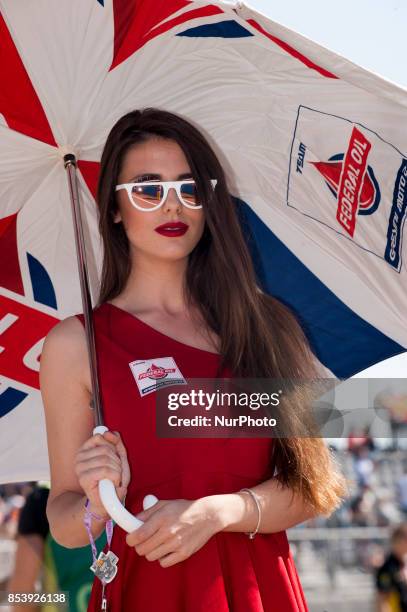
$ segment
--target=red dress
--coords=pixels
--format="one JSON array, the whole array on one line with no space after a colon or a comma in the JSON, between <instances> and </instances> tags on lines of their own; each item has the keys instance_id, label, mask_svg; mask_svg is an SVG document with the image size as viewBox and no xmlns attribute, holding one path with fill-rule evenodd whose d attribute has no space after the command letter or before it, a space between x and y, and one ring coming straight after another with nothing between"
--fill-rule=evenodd
<instances>
[{"instance_id":1,"label":"red dress","mask_svg":"<svg viewBox=\"0 0 407 612\"><path fill-rule=\"evenodd\" d=\"M134 515L143 510L142 502L145 495L151 493L159 499L196 499L204 496L237 492L243 487L254 486L271 477L269 468L272 438L157 438L155 430L155 411L154 392L142 397L129 365L134 360L172 357L185 378L214 378L219 358L217 354L186 345L160 332L124 310L109 303L105 303L94 310L95 333L98 356L98 364L105 425L110 429L119 431L126 447L131 474L125 505ZM158 560L150 561L127 545L124 531L115 524L111 548L119 557L117 575L105 588L110 612L307 612L307 606L289 547L285 531L269 534L259 533L251 541L245 533L221 531L209 539L205 545L184 561L165 568L161 567ZM95 577L88 610L99 611L101 606L101 582ZM231 372L223 371L224 377L231 377ZM82 323L84 315L77 315Z\"/></svg>"}]
</instances>

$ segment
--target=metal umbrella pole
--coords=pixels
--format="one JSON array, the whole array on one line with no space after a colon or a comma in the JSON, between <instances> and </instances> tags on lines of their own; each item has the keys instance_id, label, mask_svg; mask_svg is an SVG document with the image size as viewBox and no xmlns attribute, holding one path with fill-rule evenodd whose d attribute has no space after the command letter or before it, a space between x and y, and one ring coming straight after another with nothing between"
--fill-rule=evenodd
<instances>
[{"instance_id":1,"label":"metal umbrella pole","mask_svg":"<svg viewBox=\"0 0 407 612\"><path fill-rule=\"evenodd\" d=\"M67 172L75 237L76 250L81 290L82 304L85 322L85 329L88 353L89 356L92 390L91 408L95 410L95 426L103 426L103 416L97 368L97 358L93 320L92 311L92 304L89 286L87 268L85 244L79 198L78 186L76 172L77 164L75 155L70 153L64 156L64 166Z\"/></svg>"},{"instance_id":2,"label":"metal umbrella pole","mask_svg":"<svg viewBox=\"0 0 407 612\"><path fill-rule=\"evenodd\" d=\"M103 423L103 416L97 368L97 356L93 320L92 305L88 279L85 244L83 230L76 170L77 170L77 162L74 154L70 153L63 156L64 166L67 172L74 228L76 249L80 282L82 302L85 324L85 329L91 374L92 394L91 406L95 411L95 427L92 434L102 434L109 430ZM144 523L131 514L122 504L117 495L113 482L107 479L101 479L99 483L99 493L104 507L116 523L129 533L141 526ZM143 501L144 511L159 501L154 495L146 495Z\"/></svg>"}]
</instances>

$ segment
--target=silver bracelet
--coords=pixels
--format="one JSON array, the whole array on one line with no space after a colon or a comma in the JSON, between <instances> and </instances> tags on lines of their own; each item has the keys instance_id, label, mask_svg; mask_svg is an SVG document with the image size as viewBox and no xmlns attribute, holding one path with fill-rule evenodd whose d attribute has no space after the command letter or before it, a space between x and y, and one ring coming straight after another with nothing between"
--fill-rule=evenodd
<instances>
[{"instance_id":1,"label":"silver bracelet","mask_svg":"<svg viewBox=\"0 0 407 612\"><path fill-rule=\"evenodd\" d=\"M255 502L258 512L258 520L257 525L254 531L252 532L247 533L250 539L253 539L257 533L260 525L261 519L261 508L256 494L250 489L248 488L244 488L239 491L244 492L248 492Z\"/></svg>"}]
</instances>

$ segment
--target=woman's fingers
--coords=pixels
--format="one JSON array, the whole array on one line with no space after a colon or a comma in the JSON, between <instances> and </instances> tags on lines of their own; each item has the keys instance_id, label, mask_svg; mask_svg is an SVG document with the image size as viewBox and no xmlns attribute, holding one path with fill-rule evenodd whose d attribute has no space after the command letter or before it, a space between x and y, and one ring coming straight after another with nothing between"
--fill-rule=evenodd
<instances>
[{"instance_id":1,"label":"woman's fingers","mask_svg":"<svg viewBox=\"0 0 407 612\"><path fill-rule=\"evenodd\" d=\"M179 541L175 538L168 539L163 542L158 539L156 541L154 535L149 541L147 546L142 544L135 547L135 551L140 555L145 556L147 560L152 561L159 559L167 555L176 551L178 547Z\"/></svg>"},{"instance_id":2,"label":"woman's fingers","mask_svg":"<svg viewBox=\"0 0 407 612\"><path fill-rule=\"evenodd\" d=\"M97 457L103 460L103 458L109 462L114 461L119 465L121 465L121 460L123 455L120 454L115 444L111 442L104 440L103 437L98 434L85 442L77 454L77 461L86 461Z\"/></svg>"},{"instance_id":3,"label":"woman's fingers","mask_svg":"<svg viewBox=\"0 0 407 612\"><path fill-rule=\"evenodd\" d=\"M103 434L104 438L112 442L115 446L115 450L120 458L122 469L122 483L123 487L127 487L130 481L130 469L127 457L127 452L119 432L115 431L108 431Z\"/></svg>"},{"instance_id":4,"label":"woman's fingers","mask_svg":"<svg viewBox=\"0 0 407 612\"><path fill-rule=\"evenodd\" d=\"M129 546L139 546L144 542L149 541L151 537L155 536L155 541L158 545L157 541L157 537L159 538L161 543L162 534L160 531L160 526L159 522L155 520L151 520L144 523L145 524L138 529L131 532L126 535L126 541ZM159 531L160 535L158 536Z\"/></svg>"},{"instance_id":5,"label":"woman's fingers","mask_svg":"<svg viewBox=\"0 0 407 612\"><path fill-rule=\"evenodd\" d=\"M122 468L121 462L119 457L115 455L99 454L94 455L82 455L78 458L77 463L78 466L82 465L88 468L95 468L103 466L107 466L115 468L121 472Z\"/></svg>"},{"instance_id":6,"label":"woman's fingers","mask_svg":"<svg viewBox=\"0 0 407 612\"><path fill-rule=\"evenodd\" d=\"M178 550L173 553L168 554L161 558L159 560L160 565L165 568L171 566L184 560L186 558L185 557L182 552Z\"/></svg>"},{"instance_id":7,"label":"woman's fingers","mask_svg":"<svg viewBox=\"0 0 407 612\"><path fill-rule=\"evenodd\" d=\"M116 446L116 450L118 453L121 461L122 469L122 483L126 488L130 481L130 469L127 457L127 452L124 445L118 432L112 432L116 435L117 441Z\"/></svg>"},{"instance_id":8,"label":"woman's fingers","mask_svg":"<svg viewBox=\"0 0 407 612\"><path fill-rule=\"evenodd\" d=\"M85 441L77 453L75 467L79 482L87 496L98 508L101 504L101 500L98 492L98 482L102 479L108 479L112 481L115 487L117 494L122 501L127 492L127 487L130 480L130 471L125 448L120 435L110 431L108 431L103 434L95 434Z\"/></svg>"},{"instance_id":9,"label":"woman's fingers","mask_svg":"<svg viewBox=\"0 0 407 612\"><path fill-rule=\"evenodd\" d=\"M103 479L107 479L111 480L116 488L120 487L121 483L121 471L111 467L107 466L101 466L103 467L88 468L82 472L82 480L94 486L93 488L97 487L98 482Z\"/></svg>"},{"instance_id":10,"label":"woman's fingers","mask_svg":"<svg viewBox=\"0 0 407 612\"><path fill-rule=\"evenodd\" d=\"M95 434L86 440L82 446L80 450L85 450L99 446L107 446L113 448L115 447L115 439L111 439L110 436L104 437L107 433L111 434L111 432L105 432L105 434Z\"/></svg>"}]
</instances>

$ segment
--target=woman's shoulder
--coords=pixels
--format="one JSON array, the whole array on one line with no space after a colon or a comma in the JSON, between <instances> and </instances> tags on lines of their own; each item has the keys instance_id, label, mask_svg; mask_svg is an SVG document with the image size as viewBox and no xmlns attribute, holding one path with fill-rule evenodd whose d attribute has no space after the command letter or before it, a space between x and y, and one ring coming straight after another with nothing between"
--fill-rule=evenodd
<instances>
[{"instance_id":1,"label":"woman's shoulder","mask_svg":"<svg viewBox=\"0 0 407 612\"><path fill-rule=\"evenodd\" d=\"M45 340L46 344L61 345L67 347L71 346L72 348L79 344L82 344L84 339L84 331L83 326L78 316L75 314L61 320L55 325L51 329L48 333Z\"/></svg>"},{"instance_id":2,"label":"woman's shoulder","mask_svg":"<svg viewBox=\"0 0 407 612\"><path fill-rule=\"evenodd\" d=\"M89 369L85 321L85 317L83 312L78 312L62 319L51 328L45 338L42 352L57 357L66 358L70 361L75 358L81 366ZM109 311L103 307L104 304L97 304L93 309L93 319L95 334L102 332L109 317Z\"/></svg>"},{"instance_id":3,"label":"woman's shoulder","mask_svg":"<svg viewBox=\"0 0 407 612\"><path fill-rule=\"evenodd\" d=\"M88 360L86 338L84 327L79 319L76 315L71 315L61 320L48 332L43 345L41 356L41 362L53 363L54 367L59 363L59 369L63 370L65 374L73 371L77 373L81 372L87 380L86 372L89 369Z\"/></svg>"}]
</instances>

